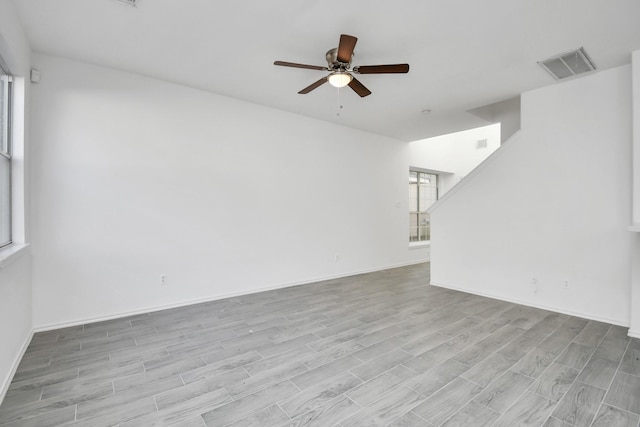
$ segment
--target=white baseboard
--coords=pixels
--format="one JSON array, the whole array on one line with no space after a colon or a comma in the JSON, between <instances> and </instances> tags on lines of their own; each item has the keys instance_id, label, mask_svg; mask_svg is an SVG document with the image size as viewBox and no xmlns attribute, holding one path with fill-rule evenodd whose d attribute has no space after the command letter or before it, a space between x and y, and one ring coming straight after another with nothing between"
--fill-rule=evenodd
<instances>
[{"instance_id":1,"label":"white baseboard","mask_svg":"<svg viewBox=\"0 0 640 427\"><path fill-rule=\"evenodd\" d=\"M614 319L606 318L588 313L578 312L557 307L540 304L535 304L530 301L521 300L494 294L482 292L478 292L467 289L434 282L430 282L431 285L439 287L458 291L490 298L513 303L540 309L546 310L577 317L625 327L629 327L630 323ZM630 330L628 336L632 336Z\"/></svg>"},{"instance_id":2,"label":"white baseboard","mask_svg":"<svg viewBox=\"0 0 640 427\"><path fill-rule=\"evenodd\" d=\"M297 282L287 283L259 288L246 291L223 294L188 300L181 301L167 305L146 307L135 310L124 312L120 312L109 315L68 321L52 324L41 325L34 327L33 332L40 332L104 321L176 308L208 302L241 296L302 285L364 274L391 269L426 263L427 262L421 260L406 263L391 265L364 270L335 275L325 276Z\"/></svg>"},{"instance_id":3,"label":"white baseboard","mask_svg":"<svg viewBox=\"0 0 640 427\"><path fill-rule=\"evenodd\" d=\"M0 390L0 404L3 402L7 392L15 374L24 355L32 339L34 334L34 330L32 329L26 338L22 346L13 363L12 369L4 380L3 379L2 387Z\"/></svg>"}]
</instances>

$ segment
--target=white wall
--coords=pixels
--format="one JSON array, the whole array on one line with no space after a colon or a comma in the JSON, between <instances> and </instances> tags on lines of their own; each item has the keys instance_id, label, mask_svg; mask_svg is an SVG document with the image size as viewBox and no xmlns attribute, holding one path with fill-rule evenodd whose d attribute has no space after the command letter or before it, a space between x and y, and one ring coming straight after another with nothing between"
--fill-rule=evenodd
<instances>
[{"instance_id":1,"label":"white wall","mask_svg":"<svg viewBox=\"0 0 640 427\"><path fill-rule=\"evenodd\" d=\"M28 181L27 177L28 159L27 135L25 121L28 104L24 98L28 99L28 85L23 77L28 77L30 66L30 48L21 27L12 3L5 0L0 0L0 54L6 60L15 79L16 107L13 132L15 149L12 174L13 208L13 237L16 242L23 245L28 234L28 219L24 211L28 208ZM0 251L0 400L1 402L22 354L29 342L32 328L31 279L31 261L27 250L23 250L20 257L11 256L6 249Z\"/></svg>"},{"instance_id":2,"label":"white wall","mask_svg":"<svg viewBox=\"0 0 640 427\"><path fill-rule=\"evenodd\" d=\"M629 325L631 235L627 229L631 216L631 75L629 65L524 93L522 97L522 130L517 139L503 146L471 180L437 204L432 211L431 278L433 284L514 301L623 325ZM570 288L563 288L566 280Z\"/></svg>"},{"instance_id":3,"label":"white wall","mask_svg":"<svg viewBox=\"0 0 640 427\"><path fill-rule=\"evenodd\" d=\"M49 56L35 55L33 65L41 71L42 82L33 88L33 242L34 322L38 329L294 284L423 261L423 257L408 250L407 185L408 145L391 139L140 76ZM167 274L168 286L159 286L160 274Z\"/></svg>"},{"instance_id":4,"label":"white wall","mask_svg":"<svg viewBox=\"0 0 640 427\"><path fill-rule=\"evenodd\" d=\"M505 142L521 128L521 116L520 95L512 98L497 102L467 111L491 123L500 123L500 139L501 143Z\"/></svg>"},{"instance_id":5,"label":"white wall","mask_svg":"<svg viewBox=\"0 0 640 427\"><path fill-rule=\"evenodd\" d=\"M501 124L493 124L487 126L426 139L416 141L409 143L409 153L411 166L437 171L448 172L439 177L439 192L440 198L497 149L501 143ZM476 142L483 139L487 139L487 148L476 149Z\"/></svg>"}]
</instances>

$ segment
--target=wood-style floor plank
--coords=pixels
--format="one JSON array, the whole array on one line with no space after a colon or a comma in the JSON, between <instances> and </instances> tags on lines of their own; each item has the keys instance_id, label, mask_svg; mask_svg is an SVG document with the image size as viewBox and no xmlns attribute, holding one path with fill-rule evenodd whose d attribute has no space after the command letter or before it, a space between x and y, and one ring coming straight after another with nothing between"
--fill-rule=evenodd
<instances>
[{"instance_id":1,"label":"wood-style floor plank","mask_svg":"<svg viewBox=\"0 0 640 427\"><path fill-rule=\"evenodd\" d=\"M600 410L596 417L591 427L607 427L611 426L626 427L638 427L640 424L640 414L636 414L617 408L607 405L602 405Z\"/></svg>"},{"instance_id":2,"label":"wood-style floor plank","mask_svg":"<svg viewBox=\"0 0 640 427\"><path fill-rule=\"evenodd\" d=\"M576 381L566 393L553 412L554 417L573 425L590 425L600 406L605 394L604 390Z\"/></svg>"},{"instance_id":3,"label":"wood-style floor plank","mask_svg":"<svg viewBox=\"0 0 640 427\"><path fill-rule=\"evenodd\" d=\"M457 412L458 408L463 407L475 397L483 388L461 378L457 378L437 392L412 411L419 416L436 425L440 425Z\"/></svg>"},{"instance_id":4,"label":"wood-style floor plank","mask_svg":"<svg viewBox=\"0 0 640 427\"><path fill-rule=\"evenodd\" d=\"M35 334L19 366L0 409L0 427L59 426L124 427L145 426L200 427L210 426L311 427L349 427L367 425L397 427L508 426L583 427L638 427L640 416L640 340L628 338L626 328L441 288L429 286L429 264L423 264L226 299Z\"/></svg>"},{"instance_id":5,"label":"wood-style floor plank","mask_svg":"<svg viewBox=\"0 0 640 427\"><path fill-rule=\"evenodd\" d=\"M445 422L441 427L458 427L463 426L486 427L490 427L500 416L500 414L481 404L473 401L466 405Z\"/></svg>"},{"instance_id":6,"label":"wood-style floor plank","mask_svg":"<svg viewBox=\"0 0 640 427\"><path fill-rule=\"evenodd\" d=\"M356 387L362 384L362 381L349 372L346 372L335 377L329 379L292 396L291 397L279 402L279 405L289 417L294 418L305 413L318 409L328 402L339 396L349 392Z\"/></svg>"},{"instance_id":7,"label":"wood-style floor plank","mask_svg":"<svg viewBox=\"0 0 640 427\"><path fill-rule=\"evenodd\" d=\"M528 392L512 406L504 414L494 425L496 427L504 427L523 426L530 427L542 425L549 416L555 405L555 403L541 396Z\"/></svg>"},{"instance_id":8,"label":"wood-style floor plank","mask_svg":"<svg viewBox=\"0 0 640 427\"><path fill-rule=\"evenodd\" d=\"M530 390L552 401L560 401L561 399L577 378L579 372L572 368L557 363L553 363L534 384Z\"/></svg>"},{"instance_id":9,"label":"wood-style floor plank","mask_svg":"<svg viewBox=\"0 0 640 427\"><path fill-rule=\"evenodd\" d=\"M618 372L615 377L607 394L605 400L606 403L618 408L640 414L640 377L622 372Z\"/></svg>"},{"instance_id":10,"label":"wood-style floor plank","mask_svg":"<svg viewBox=\"0 0 640 427\"><path fill-rule=\"evenodd\" d=\"M500 414L504 413L507 409L511 407L519 397L523 393L530 387L534 380L517 373L511 371L507 371L499 378L483 390L474 400Z\"/></svg>"}]
</instances>

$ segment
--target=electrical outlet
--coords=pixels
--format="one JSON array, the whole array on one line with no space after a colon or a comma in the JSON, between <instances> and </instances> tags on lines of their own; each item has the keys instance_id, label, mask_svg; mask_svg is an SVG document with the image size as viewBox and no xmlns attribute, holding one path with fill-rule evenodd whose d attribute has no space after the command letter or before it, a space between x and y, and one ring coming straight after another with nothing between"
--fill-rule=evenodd
<instances>
[{"instance_id":1,"label":"electrical outlet","mask_svg":"<svg viewBox=\"0 0 640 427\"><path fill-rule=\"evenodd\" d=\"M564 282L563 288L564 286L564 289L568 289L569 287L569 282L570 281L566 280Z\"/></svg>"},{"instance_id":2,"label":"electrical outlet","mask_svg":"<svg viewBox=\"0 0 640 427\"><path fill-rule=\"evenodd\" d=\"M162 286L166 286L167 284L167 278L166 274L161 274L160 277L160 285Z\"/></svg>"}]
</instances>

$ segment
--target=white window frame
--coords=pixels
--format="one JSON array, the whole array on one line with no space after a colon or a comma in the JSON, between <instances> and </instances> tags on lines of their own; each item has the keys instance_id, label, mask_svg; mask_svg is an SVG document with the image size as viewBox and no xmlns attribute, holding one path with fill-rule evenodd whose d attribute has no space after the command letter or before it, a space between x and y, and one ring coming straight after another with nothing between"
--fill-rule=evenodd
<instances>
[{"instance_id":1,"label":"white window frame","mask_svg":"<svg viewBox=\"0 0 640 427\"><path fill-rule=\"evenodd\" d=\"M0 69L1 73L0 82L4 87L2 104L4 107L2 110L0 119L3 123L2 130L0 137L0 161L8 163L8 194L0 194L0 199L5 197L8 202L8 208L7 212L2 212L4 218L0 218L1 237L5 232L9 239L0 241L0 248L5 248L13 243L12 228L12 208L13 204L12 195L12 136L13 82L13 78L8 67L0 56ZM6 188L0 188L0 191L4 192Z\"/></svg>"}]
</instances>

